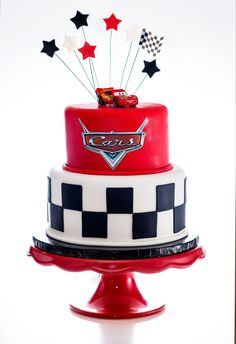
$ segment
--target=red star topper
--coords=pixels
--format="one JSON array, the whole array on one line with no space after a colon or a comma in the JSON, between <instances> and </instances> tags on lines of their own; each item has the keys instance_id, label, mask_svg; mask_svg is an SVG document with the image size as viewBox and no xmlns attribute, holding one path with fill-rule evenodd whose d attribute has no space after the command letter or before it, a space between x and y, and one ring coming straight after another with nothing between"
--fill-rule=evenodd
<instances>
[{"instance_id":1,"label":"red star topper","mask_svg":"<svg viewBox=\"0 0 236 344\"><path fill-rule=\"evenodd\" d=\"M108 18L104 18L103 20L105 21L106 25L106 30L112 29L117 30L118 30L118 25L121 21L121 20L116 18L114 14L113 14Z\"/></svg>"},{"instance_id":2,"label":"red star topper","mask_svg":"<svg viewBox=\"0 0 236 344\"><path fill-rule=\"evenodd\" d=\"M77 50L80 51L82 53L83 59L84 60L89 57L95 58L95 54L94 51L96 47L91 45L87 42L85 42L83 47L82 47Z\"/></svg>"}]
</instances>

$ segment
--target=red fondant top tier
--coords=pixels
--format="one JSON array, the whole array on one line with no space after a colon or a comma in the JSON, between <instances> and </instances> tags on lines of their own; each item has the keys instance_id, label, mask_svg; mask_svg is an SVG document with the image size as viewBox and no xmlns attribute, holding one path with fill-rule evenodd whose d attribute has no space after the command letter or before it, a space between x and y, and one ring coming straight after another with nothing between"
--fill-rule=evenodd
<instances>
[{"instance_id":1,"label":"red fondant top tier","mask_svg":"<svg viewBox=\"0 0 236 344\"><path fill-rule=\"evenodd\" d=\"M80 173L97 174L109 174L120 175L157 173L171 169L172 167L169 162L168 149L168 115L166 107L164 105L143 103L133 108L121 108L100 106L96 104L89 104L70 106L65 109L66 142L67 148L67 162L64 167L67 170Z\"/></svg>"}]
</instances>

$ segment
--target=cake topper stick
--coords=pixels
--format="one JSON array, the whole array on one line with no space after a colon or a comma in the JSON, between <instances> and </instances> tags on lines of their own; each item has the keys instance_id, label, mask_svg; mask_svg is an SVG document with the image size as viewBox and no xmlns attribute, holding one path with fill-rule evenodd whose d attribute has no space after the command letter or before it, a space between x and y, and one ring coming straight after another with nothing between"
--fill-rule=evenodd
<instances>
[{"instance_id":1,"label":"cake topper stick","mask_svg":"<svg viewBox=\"0 0 236 344\"><path fill-rule=\"evenodd\" d=\"M76 51L74 49L74 53L82 68L90 84L93 89L94 89L94 87L85 69L81 61L80 60L80 59Z\"/></svg>"},{"instance_id":2,"label":"cake topper stick","mask_svg":"<svg viewBox=\"0 0 236 344\"><path fill-rule=\"evenodd\" d=\"M110 17L106 18L103 19L106 24L106 29L107 31L110 30L110 35L109 52L109 84L111 87L111 75L112 57L112 29L116 30L116 31L118 30L118 26L121 21L120 19L116 18L114 14L113 13Z\"/></svg>"},{"instance_id":3,"label":"cake topper stick","mask_svg":"<svg viewBox=\"0 0 236 344\"><path fill-rule=\"evenodd\" d=\"M133 93L133 94L137 94L136 93L146 78L148 74L146 74L138 86Z\"/></svg>"},{"instance_id":4,"label":"cake topper stick","mask_svg":"<svg viewBox=\"0 0 236 344\"><path fill-rule=\"evenodd\" d=\"M80 83L87 91L97 102L97 99L90 91L87 87L79 78L71 69L60 57L59 55L55 53L55 57L56 55L57 57L67 68L76 78Z\"/></svg>"},{"instance_id":5,"label":"cake topper stick","mask_svg":"<svg viewBox=\"0 0 236 344\"><path fill-rule=\"evenodd\" d=\"M82 30L84 37L85 41L87 41L86 35L84 29L82 25Z\"/></svg>"},{"instance_id":6,"label":"cake topper stick","mask_svg":"<svg viewBox=\"0 0 236 344\"><path fill-rule=\"evenodd\" d=\"M46 54L50 57L52 58L55 55L64 65L76 78L80 83L89 93L93 98L97 100L96 98L90 91L86 86L79 78L64 61L56 52L57 51L59 51L59 49L56 45L55 43L55 39L54 39L50 41L43 41L43 48L41 51L41 52Z\"/></svg>"},{"instance_id":7,"label":"cake topper stick","mask_svg":"<svg viewBox=\"0 0 236 344\"><path fill-rule=\"evenodd\" d=\"M92 80L94 90L95 90L95 86L93 74L92 68L91 63L92 65L91 61L91 57L89 57L89 62L90 72ZM84 37L86 43L87 39L83 26L82 25L82 30Z\"/></svg>"},{"instance_id":8,"label":"cake topper stick","mask_svg":"<svg viewBox=\"0 0 236 344\"><path fill-rule=\"evenodd\" d=\"M136 61L138 54L140 50L140 47L138 47L135 57L133 61L129 75L126 83L125 88L126 89L130 80L131 75Z\"/></svg>"},{"instance_id":9,"label":"cake topper stick","mask_svg":"<svg viewBox=\"0 0 236 344\"><path fill-rule=\"evenodd\" d=\"M125 88L127 88L137 57L141 47L146 50L150 55L151 53L154 57L160 52L160 48L162 45L162 41L164 38L163 36L159 38L155 35L152 34L152 32L145 30L147 29L142 29L141 35L139 41L139 46L134 59L128 78ZM140 84L138 87L138 88L141 86ZM144 81L143 79L141 83L142 84L143 80Z\"/></svg>"},{"instance_id":10,"label":"cake topper stick","mask_svg":"<svg viewBox=\"0 0 236 344\"><path fill-rule=\"evenodd\" d=\"M92 67L96 80L97 85L99 88L99 83L96 72L94 65L93 60L90 62L92 62L91 66L92 64Z\"/></svg>"},{"instance_id":11,"label":"cake topper stick","mask_svg":"<svg viewBox=\"0 0 236 344\"><path fill-rule=\"evenodd\" d=\"M109 67L109 84L111 87L111 72L112 56L112 30L110 30L110 41L109 56L110 60Z\"/></svg>"},{"instance_id":12,"label":"cake topper stick","mask_svg":"<svg viewBox=\"0 0 236 344\"><path fill-rule=\"evenodd\" d=\"M140 50L141 44L140 44L142 37L142 33L144 29L143 29L141 33L140 39L139 42L139 46L138 48L132 64L130 72L128 76L127 83L126 81L125 89L126 89L130 80L131 75L136 61L138 55Z\"/></svg>"},{"instance_id":13,"label":"cake topper stick","mask_svg":"<svg viewBox=\"0 0 236 344\"><path fill-rule=\"evenodd\" d=\"M92 81L94 91L95 90L95 86L93 72L92 67L91 58L95 58L95 52L96 46L94 46L90 45L87 41L85 41L84 46L78 49L79 52L81 52L83 59L84 60L88 58L89 58L89 64Z\"/></svg>"},{"instance_id":14,"label":"cake topper stick","mask_svg":"<svg viewBox=\"0 0 236 344\"><path fill-rule=\"evenodd\" d=\"M98 87L99 87L99 84L96 71L94 65L93 61L90 57L89 59L91 66L91 71L90 69L92 78L94 81L93 73L94 73ZM87 41L87 40L83 26L82 25L82 30L84 37L85 41Z\"/></svg>"},{"instance_id":15,"label":"cake topper stick","mask_svg":"<svg viewBox=\"0 0 236 344\"><path fill-rule=\"evenodd\" d=\"M92 88L93 90L93 86L91 81L77 53L77 50L79 47L76 37L68 36L70 35L65 35L64 44L63 42L63 47L68 50L69 54L70 53L73 51L80 65L83 70L84 73Z\"/></svg>"},{"instance_id":16,"label":"cake topper stick","mask_svg":"<svg viewBox=\"0 0 236 344\"><path fill-rule=\"evenodd\" d=\"M127 57L125 63L124 68L122 74L120 85L120 88L122 85L124 76L127 65L130 55L133 43L133 42L137 41L138 38L139 40L139 31L137 27L133 27L130 29L125 31L126 33L126 41L129 42L130 42L130 44Z\"/></svg>"},{"instance_id":17,"label":"cake topper stick","mask_svg":"<svg viewBox=\"0 0 236 344\"><path fill-rule=\"evenodd\" d=\"M131 40L130 44L127 57L125 63L123 70L121 79L120 84L120 88L121 88L124 76L124 75L128 61L132 47L133 42Z\"/></svg>"},{"instance_id":18,"label":"cake topper stick","mask_svg":"<svg viewBox=\"0 0 236 344\"><path fill-rule=\"evenodd\" d=\"M77 11L75 17L74 17L70 19L75 25L77 29L82 28L83 35L85 40L86 43L87 41L87 40L84 29L84 26L88 26L87 19L89 15L87 14L82 14L81 12ZM91 76L92 82L92 86L94 89L95 91L95 86L93 72L94 71L96 78L97 81L97 76L95 70L92 59L88 55L89 59L89 65ZM94 57L96 56L91 56ZM91 85L91 82L90 83Z\"/></svg>"},{"instance_id":19,"label":"cake topper stick","mask_svg":"<svg viewBox=\"0 0 236 344\"><path fill-rule=\"evenodd\" d=\"M91 73L92 80L94 91L95 89L95 85L93 73L91 61L91 58L89 58L90 73Z\"/></svg>"},{"instance_id":20,"label":"cake topper stick","mask_svg":"<svg viewBox=\"0 0 236 344\"><path fill-rule=\"evenodd\" d=\"M93 72L92 67L91 56L87 56L89 57L89 64L90 72L92 80L92 82L94 90L95 90L95 86ZM84 36L85 42L87 42L87 38L83 27L82 25L82 31Z\"/></svg>"},{"instance_id":21,"label":"cake topper stick","mask_svg":"<svg viewBox=\"0 0 236 344\"><path fill-rule=\"evenodd\" d=\"M160 71L160 70L156 65L156 60L150 61L152 62L146 61L144 59L144 64L145 66L143 70L142 71L143 73L147 73L142 80L136 89L133 94L135 94L138 90L148 75L151 78L154 74Z\"/></svg>"}]
</instances>

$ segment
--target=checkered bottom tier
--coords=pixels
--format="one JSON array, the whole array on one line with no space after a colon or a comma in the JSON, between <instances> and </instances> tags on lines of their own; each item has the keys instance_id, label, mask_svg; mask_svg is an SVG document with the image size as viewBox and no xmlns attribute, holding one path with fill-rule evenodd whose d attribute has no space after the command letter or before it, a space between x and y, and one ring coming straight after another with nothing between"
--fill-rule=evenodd
<instances>
[{"instance_id":1,"label":"checkered bottom tier","mask_svg":"<svg viewBox=\"0 0 236 344\"><path fill-rule=\"evenodd\" d=\"M163 173L134 176L107 176L79 174L65 171L61 168L52 168L48 180L48 221L47 236L63 242L81 245L108 246L121 247L155 245L179 240L187 235L187 231L185 227L186 183L186 178L182 169L175 166L172 170Z\"/></svg>"}]
</instances>

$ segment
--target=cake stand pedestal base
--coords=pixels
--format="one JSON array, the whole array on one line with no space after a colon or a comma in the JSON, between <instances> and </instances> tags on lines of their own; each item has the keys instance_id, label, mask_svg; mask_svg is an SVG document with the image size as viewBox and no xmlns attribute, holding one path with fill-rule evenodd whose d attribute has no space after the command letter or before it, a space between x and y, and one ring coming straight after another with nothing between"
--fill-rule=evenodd
<instances>
[{"instance_id":1,"label":"cake stand pedestal base","mask_svg":"<svg viewBox=\"0 0 236 344\"><path fill-rule=\"evenodd\" d=\"M86 304L81 303L74 305L70 305L70 309L75 312L83 315L101 318L118 318L120 319L140 317L159 313L163 311L165 307L165 305L158 307L156 305L150 304L146 301L140 292L136 284L133 273L121 273L115 274L109 274L101 275L100 282L95 293Z\"/></svg>"},{"instance_id":2,"label":"cake stand pedestal base","mask_svg":"<svg viewBox=\"0 0 236 344\"><path fill-rule=\"evenodd\" d=\"M47 252L33 246L30 246L29 255L38 263L44 265L54 265L67 271L76 272L90 270L101 274L100 282L94 294L87 303L81 301L70 305L70 309L75 312L83 315L101 318L120 319L135 318L160 313L165 309L165 305L159 305L149 304L144 298L138 288L135 281L133 272L148 273L148 274L161 272L169 268L187 268L197 260L205 257L205 253L202 247L197 247L189 251L168 256L148 258L144 259L108 260L71 257Z\"/></svg>"}]
</instances>

